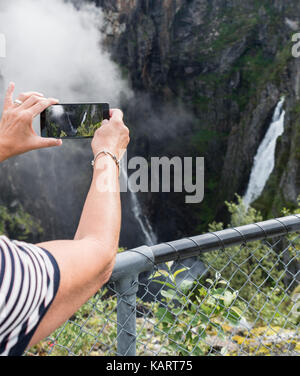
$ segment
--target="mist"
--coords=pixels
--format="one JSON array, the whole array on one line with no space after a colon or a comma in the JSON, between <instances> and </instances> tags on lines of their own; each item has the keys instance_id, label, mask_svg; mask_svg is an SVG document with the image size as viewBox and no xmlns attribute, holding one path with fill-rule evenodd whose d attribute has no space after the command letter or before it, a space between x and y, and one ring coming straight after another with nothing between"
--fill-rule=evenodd
<instances>
[{"instance_id":1,"label":"mist","mask_svg":"<svg viewBox=\"0 0 300 376\"><path fill-rule=\"evenodd\" d=\"M109 102L113 107L118 106L121 94L130 95L130 90L127 83L122 79L117 65L111 60L109 55L101 46L102 37L100 32L103 22L103 15L101 10L91 3L75 1L76 7L72 1L54 0L0 0L0 30L6 37L7 58L0 60L0 72L3 78L2 83L0 101L3 102L3 91L10 81L14 81L16 85L16 93L33 90L41 92L46 96L58 98L62 102Z\"/></svg>"},{"instance_id":2,"label":"mist","mask_svg":"<svg viewBox=\"0 0 300 376\"><path fill-rule=\"evenodd\" d=\"M108 102L112 108L119 106L121 98L129 98L132 94L127 82L121 78L120 70L101 45L102 40L101 29L103 25L103 12L90 2L54 0L0 0L0 33L4 33L6 40L6 58L0 58L0 99L1 113L5 90L10 80L16 83L15 98L21 91L38 91L49 97L58 98L61 103ZM74 236L86 195L88 191L92 175L91 161L92 157L91 139L84 140L64 140L63 147L35 151L10 159L0 165L0 204L4 204L7 208L14 208L18 202L25 210L34 217L45 231L41 240L65 239ZM39 133L39 116L34 121L35 130Z\"/></svg>"}]
</instances>

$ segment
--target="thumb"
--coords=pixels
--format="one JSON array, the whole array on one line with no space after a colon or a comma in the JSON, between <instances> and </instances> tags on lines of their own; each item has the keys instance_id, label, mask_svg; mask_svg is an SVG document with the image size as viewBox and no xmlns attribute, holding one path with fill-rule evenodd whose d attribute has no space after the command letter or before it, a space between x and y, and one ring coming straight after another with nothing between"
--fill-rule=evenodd
<instances>
[{"instance_id":1,"label":"thumb","mask_svg":"<svg viewBox=\"0 0 300 376\"><path fill-rule=\"evenodd\" d=\"M36 148L39 149L53 147L57 147L62 145L62 141L61 139L49 138L38 137L38 144Z\"/></svg>"}]
</instances>

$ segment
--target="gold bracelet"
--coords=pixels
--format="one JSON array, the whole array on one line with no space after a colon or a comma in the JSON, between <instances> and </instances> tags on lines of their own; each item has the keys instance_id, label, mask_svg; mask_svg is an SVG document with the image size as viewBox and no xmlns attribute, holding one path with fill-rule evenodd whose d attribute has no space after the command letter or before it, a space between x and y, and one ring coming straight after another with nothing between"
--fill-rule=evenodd
<instances>
[{"instance_id":1,"label":"gold bracelet","mask_svg":"<svg viewBox=\"0 0 300 376\"><path fill-rule=\"evenodd\" d=\"M91 163L92 166L94 167L98 157L102 154L110 156L114 161L119 169L120 166L120 162L114 154L106 150L101 150L103 151L98 152L94 158L94 159Z\"/></svg>"}]
</instances>

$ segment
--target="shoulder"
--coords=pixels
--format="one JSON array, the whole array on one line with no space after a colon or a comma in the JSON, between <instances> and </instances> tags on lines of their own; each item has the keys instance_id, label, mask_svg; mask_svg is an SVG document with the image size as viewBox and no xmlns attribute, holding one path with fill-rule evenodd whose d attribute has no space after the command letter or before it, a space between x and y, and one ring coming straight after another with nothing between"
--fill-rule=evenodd
<instances>
[{"instance_id":1,"label":"shoulder","mask_svg":"<svg viewBox=\"0 0 300 376\"><path fill-rule=\"evenodd\" d=\"M33 250L37 250L41 249L33 244L32 244L21 241L10 239L7 236L3 235L1 236L0 237L0 247L3 246L12 246L16 248L23 248L23 247L32 249Z\"/></svg>"},{"instance_id":2,"label":"shoulder","mask_svg":"<svg viewBox=\"0 0 300 376\"><path fill-rule=\"evenodd\" d=\"M38 263L41 265L45 264L48 268L53 263L56 269L56 264L54 261L52 256L45 250L33 244L28 243L23 241L19 241L10 239L4 235L0 237L0 255L3 254L7 257L9 255L11 259L16 258L22 262L27 264L30 263L34 263L34 264Z\"/></svg>"},{"instance_id":3,"label":"shoulder","mask_svg":"<svg viewBox=\"0 0 300 376\"><path fill-rule=\"evenodd\" d=\"M12 239L11 241L7 236L3 235L1 236L0 237L0 246L1 248L6 246L12 243Z\"/></svg>"},{"instance_id":4,"label":"shoulder","mask_svg":"<svg viewBox=\"0 0 300 376\"><path fill-rule=\"evenodd\" d=\"M36 246L23 242L21 242L14 240L8 238L7 236L3 235L1 236L0 237L0 247L3 251L3 249L12 248L16 249L17 248L21 248L24 246L31 248Z\"/></svg>"},{"instance_id":5,"label":"shoulder","mask_svg":"<svg viewBox=\"0 0 300 376\"><path fill-rule=\"evenodd\" d=\"M43 278L47 275L53 283L55 280L55 286L57 286L60 278L60 273L58 265L53 256L46 250L36 245L25 242L10 239L6 236L0 236L0 262L0 268L3 263L8 266L10 265L12 269L19 266L25 274L25 272L35 270L35 273L39 273L41 274L40 278Z\"/></svg>"}]
</instances>

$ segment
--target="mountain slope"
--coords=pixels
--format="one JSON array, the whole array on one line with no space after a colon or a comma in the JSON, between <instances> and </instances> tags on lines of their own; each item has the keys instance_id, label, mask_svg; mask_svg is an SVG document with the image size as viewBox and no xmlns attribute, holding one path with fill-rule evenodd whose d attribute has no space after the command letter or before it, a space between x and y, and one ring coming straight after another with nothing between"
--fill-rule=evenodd
<instances>
[{"instance_id":1,"label":"mountain slope","mask_svg":"<svg viewBox=\"0 0 300 376\"><path fill-rule=\"evenodd\" d=\"M137 93L148 92L153 108L158 109L167 104L177 106L181 104L193 119L186 128L174 136L166 134L164 138L167 142L158 143L166 155L177 153L183 156L206 156L206 190L204 203L186 208L181 197L179 201L172 195L164 196L164 210L171 210L177 217L175 232L179 235L198 231L215 218L225 220L224 200L231 200L236 192L242 195L246 190L255 154L268 128L276 105L282 95L286 96L286 113L285 132L277 144L276 167L262 198L256 204L268 215L278 214L278 208L283 205L294 206L300 190L300 175L298 146L300 109L299 100L300 60L292 57L291 36L300 29L300 3L294 0L258 1L251 2L232 0L151 1L141 0L126 2L118 0L111 1L101 0L97 3L104 9L106 17L106 43L114 58L124 69ZM160 230L164 214L154 215L163 196L150 195L148 202L152 219ZM147 135L148 153L158 152L157 142L151 142L151 135ZM135 151L143 153L142 149L135 145ZM165 238L166 234L162 232L161 236Z\"/></svg>"}]
</instances>

